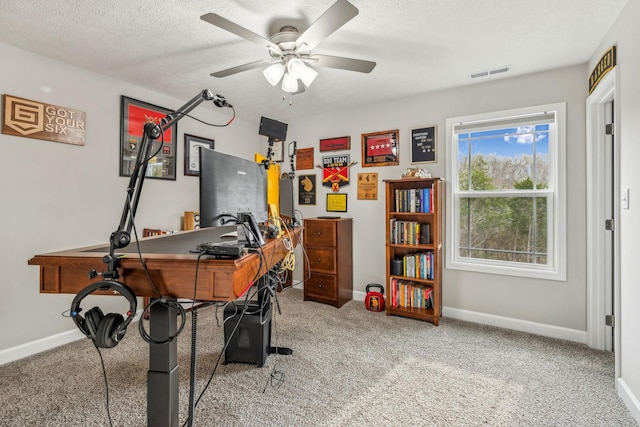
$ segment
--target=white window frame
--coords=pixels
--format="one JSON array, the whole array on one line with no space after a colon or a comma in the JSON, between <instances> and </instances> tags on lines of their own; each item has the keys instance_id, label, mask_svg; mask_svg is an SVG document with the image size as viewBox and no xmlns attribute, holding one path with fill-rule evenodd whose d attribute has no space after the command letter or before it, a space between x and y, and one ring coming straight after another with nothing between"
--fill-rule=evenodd
<instances>
[{"instance_id":1,"label":"white window frame","mask_svg":"<svg viewBox=\"0 0 640 427\"><path fill-rule=\"evenodd\" d=\"M446 245L446 268L450 269L562 281L566 281L566 225L567 221L566 206L566 103L563 102L494 112L449 118L446 121L446 179L449 183L446 199L446 210L447 214L446 231L448 245ZM458 231L460 227L459 208L460 199L466 195L458 187L458 140L454 133L454 127L460 124L487 123L500 120L524 118L544 112L555 112L554 138L549 147L550 162L551 168L547 197L549 210L548 225L549 238L547 243L548 251L548 265L542 265L481 259L460 256ZM508 190L486 193L487 197L513 195L513 191Z\"/></svg>"}]
</instances>

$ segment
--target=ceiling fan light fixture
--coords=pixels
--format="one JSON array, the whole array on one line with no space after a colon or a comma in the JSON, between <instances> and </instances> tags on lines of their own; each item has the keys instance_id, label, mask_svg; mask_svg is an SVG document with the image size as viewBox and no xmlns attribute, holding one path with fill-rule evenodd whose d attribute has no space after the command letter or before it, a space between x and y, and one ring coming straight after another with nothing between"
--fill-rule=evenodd
<instances>
[{"instance_id":1,"label":"ceiling fan light fixture","mask_svg":"<svg viewBox=\"0 0 640 427\"><path fill-rule=\"evenodd\" d=\"M288 60L286 65L287 71L290 75L296 79L300 79L306 68L306 66L300 58L295 57Z\"/></svg>"},{"instance_id":2,"label":"ceiling fan light fixture","mask_svg":"<svg viewBox=\"0 0 640 427\"><path fill-rule=\"evenodd\" d=\"M277 63L270 66L263 70L263 74L268 82L273 86L277 84L283 76L285 72L285 66L281 63Z\"/></svg>"},{"instance_id":3,"label":"ceiling fan light fixture","mask_svg":"<svg viewBox=\"0 0 640 427\"><path fill-rule=\"evenodd\" d=\"M286 74L285 72L282 82L282 90L285 92L289 93L293 93L298 91L298 82L296 78L295 78L287 72Z\"/></svg>"},{"instance_id":4,"label":"ceiling fan light fixture","mask_svg":"<svg viewBox=\"0 0 640 427\"><path fill-rule=\"evenodd\" d=\"M305 68L299 77L306 87L309 87L314 80L318 74L315 70L308 66L305 66Z\"/></svg>"}]
</instances>

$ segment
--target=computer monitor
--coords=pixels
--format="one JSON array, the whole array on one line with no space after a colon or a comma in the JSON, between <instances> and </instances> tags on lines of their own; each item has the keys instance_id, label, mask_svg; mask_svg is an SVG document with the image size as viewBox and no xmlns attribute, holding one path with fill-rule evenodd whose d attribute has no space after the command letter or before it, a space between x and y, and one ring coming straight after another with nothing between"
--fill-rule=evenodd
<instances>
[{"instance_id":1,"label":"computer monitor","mask_svg":"<svg viewBox=\"0 0 640 427\"><path fill-rule=\"evenodd\" d=\"M293 179L288 176L279 179L279 211L280 217L288 223L292 223L295 219L294 195L293 188Z\"/></svg>"},{"instance_id":2,"label":"computer monitor","mask_svg":"<svg viewBox=\"0 0 640 427\"><path fill-rule=\"evenodd\" d=\"M199 182L201 227L210 227L233 224L237 219L250 226L254 234L258 239L258 244L265 244L257 224L266 222L268 218L267 187L266 171L263 165L249 160L201 147L200 152L200 171Z\"/></svg>"}]
</instances>

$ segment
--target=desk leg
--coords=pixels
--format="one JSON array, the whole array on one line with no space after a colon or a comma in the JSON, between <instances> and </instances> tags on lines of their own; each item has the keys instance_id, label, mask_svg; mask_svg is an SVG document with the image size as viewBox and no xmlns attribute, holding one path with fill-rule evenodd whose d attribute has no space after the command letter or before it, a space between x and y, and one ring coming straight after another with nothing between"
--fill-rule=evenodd
<instances>
[{"instance_id":1,"label":"desk leg","mask_svg":"<svg viewBox=\"0 0 640 427\"><path fill-rule=\"evenodd\" d=\"M149 367L147 379L147 426L152 427L175 427L179 425L179 367L177 361L177 338L167 344L150 344L149 361ZM163 303L154 303L150 309L150 319L149 334L155 340L162 341L175 334L177 329L177 314L175 310Z\"/></svg>"}]
</instances>

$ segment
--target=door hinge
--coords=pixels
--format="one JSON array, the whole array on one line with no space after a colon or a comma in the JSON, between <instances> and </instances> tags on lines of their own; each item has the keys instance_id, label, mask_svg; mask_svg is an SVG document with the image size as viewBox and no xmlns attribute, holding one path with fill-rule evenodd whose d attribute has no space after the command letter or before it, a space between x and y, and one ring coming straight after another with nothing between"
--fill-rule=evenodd
<instances>
[{"instance_id":1,"label":"door hinge","mask_svg":"<svg viewBox=\"0 0 640 427\"><path fill-rule=\"evenodd\" d=\"M614 221L613 219L606 219L605 222L605 230L609 231L613 231L615 230Z\"/></svg>"},{"instance_id":2,"label":"door hinge","mask_svg":"<svg viewBox=\"0 0 640 427\"><path fill-rule=\"evenodd\" d=\"M605 318L605 322L606 326L615 327L615 316L613 315L606 315Z\"/></svg>"},{"instance_id":3,"label":"door hinge","mask_svg":"<svg viewBox=\"0 0 640 427\"><path fill-rule=\"evenodd\" d=\"M614 135L615 129L615 125L614 123L610 123L605 125L605 134L608 135Z\"/></svg>"}]
</instances>

